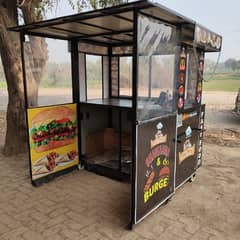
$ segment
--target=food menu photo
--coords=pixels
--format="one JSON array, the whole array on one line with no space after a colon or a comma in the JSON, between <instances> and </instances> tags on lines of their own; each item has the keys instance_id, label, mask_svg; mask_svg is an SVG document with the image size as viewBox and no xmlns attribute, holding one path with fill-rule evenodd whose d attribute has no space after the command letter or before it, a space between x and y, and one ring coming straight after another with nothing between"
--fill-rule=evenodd
<instances>
[{"instance_id":1,"label":"food menu photo","mask_svg":"<svg viewBox=\"0 0 240 240\"><path fill-rule=\"evenodd\" d=\"M29 137L32 180L35 180L48 175L68 168L78 164L79 163L78 154L77 124L76 115L77 117L76 104L70 104L66 105L54 106L28 109L28 115Z\"/></svg>"}]
</instances>

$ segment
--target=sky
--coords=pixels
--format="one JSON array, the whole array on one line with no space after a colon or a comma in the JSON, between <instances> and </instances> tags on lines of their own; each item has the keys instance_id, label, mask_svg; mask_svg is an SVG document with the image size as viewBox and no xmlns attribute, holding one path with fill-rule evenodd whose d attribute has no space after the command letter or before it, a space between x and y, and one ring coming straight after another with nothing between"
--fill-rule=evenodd
<instances>
[{"instance_id":1,"label":"sky","mask_svg":"<svg viewBox=\"0 0 240 240\"><path fill-rule=\"evenodd\" d=\"M220 0L203 0L199 1L193 0L156 0L153 2L157 2L169 8L174 10L187 17L192 19L197 22L211 30L223 36L223 44L220 62L227 60L229 58L235 58L240 60L240 0L230 0L226 1ZM48 12L47 17L48 19L57 17L76 13L76 11L72 10L66 0L61 0L59 4L57 9L52 11L53 12ZM53 42L49 42L50 54L50 60L62 61L60 59L66 59L66 56L61 55L61 52L57 50L60 49L60 44L57 45ZM207 54L206 57L217 62L218 54ZM55 54L51 54L52 51ZM54 51L51 49L55 49Z\"/></svg>"}]
</instances>

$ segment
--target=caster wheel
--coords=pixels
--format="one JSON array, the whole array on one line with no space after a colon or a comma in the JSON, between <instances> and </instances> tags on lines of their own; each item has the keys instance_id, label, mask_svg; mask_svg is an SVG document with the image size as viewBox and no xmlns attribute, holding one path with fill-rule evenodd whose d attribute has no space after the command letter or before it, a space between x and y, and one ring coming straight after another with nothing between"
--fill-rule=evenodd
<instances>
[{"instance_id":1,"label":"caster wheel","mask_svg":"<svg viewBox=\"0 0 240 240\"><path fill-rule=\"evenodd\" d=\"M190 177L189 182L191 183L195 181L196 175L197 174L194 174Z\"/></svg>"}]
</instances>

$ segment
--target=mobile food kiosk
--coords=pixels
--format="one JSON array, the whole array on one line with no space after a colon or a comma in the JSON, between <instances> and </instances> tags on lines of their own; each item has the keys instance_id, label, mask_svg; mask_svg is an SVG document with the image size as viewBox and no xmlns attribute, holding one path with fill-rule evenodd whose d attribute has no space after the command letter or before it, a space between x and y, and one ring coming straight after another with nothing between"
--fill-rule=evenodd
<instances>
[{"instance_id":1,"label":"mobile food kiosk","mask_svg":"<svg viewBox=\"0 0 240 240\"><path fill-rule=\"evenodd\" d=\"M130 227L138 223L153 211L173 196L177 188L193 178L202 161L202 148L205 107L202 103L202 89L205 52L217 52L221 51L222 37L210 31L191 20L179 14L160 5L144 0L107 8L11 28L20 33L27 120L29 135L29 156L31 180L33 185L37 185L80 166L90 171L120 180L129 180L131 185L131 210ZM71 55L72 83L73 102L69 104L42 107L30 106L28 99L28 81L25 68L25 46L27 42L25 36L33 36L60 39L68 41ZM92 89L86 70L88 55L95 55L100 56L101 62L100 87Z\"/></svg>"}]
</instances>

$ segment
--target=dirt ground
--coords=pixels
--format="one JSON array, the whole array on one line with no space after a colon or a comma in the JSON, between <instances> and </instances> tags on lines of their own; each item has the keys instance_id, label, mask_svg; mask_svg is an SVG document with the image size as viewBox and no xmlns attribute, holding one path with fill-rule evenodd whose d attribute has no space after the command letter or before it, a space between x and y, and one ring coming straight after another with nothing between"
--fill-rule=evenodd
<instances>
[{"instance_id":1,"label":"dirt ground","mask_svg":"<svg viewBox=\"0 0 240 240\"><path fill-rule=\"evenodd\" d=\"M84 171L75 171L67 175L60 177L49 183L37 188L31 186L29 178L28 160L26 155L11 157L5 157L0 153L0 200L0 239L7 240L53 239L57 240L92 239L90 240L100 239L145 240L150 239L173 240L177 239L206 240L238 240L240 235L240 130L239 119L230 114L234 103L235 94L229 93L218 94L209 92L204 94L204 101L207 105L205 141L203 151L203 166L198 170L195 183L188 183L181 189L177 191L173 199L166 205L160 208L131 231L127 231L125 227L129 218L130 188L128 184L119 182ZM5 115L5 108L0 113L0 146L3 145L4 135L6 126Z\"/></svg>"}]
</instances>

